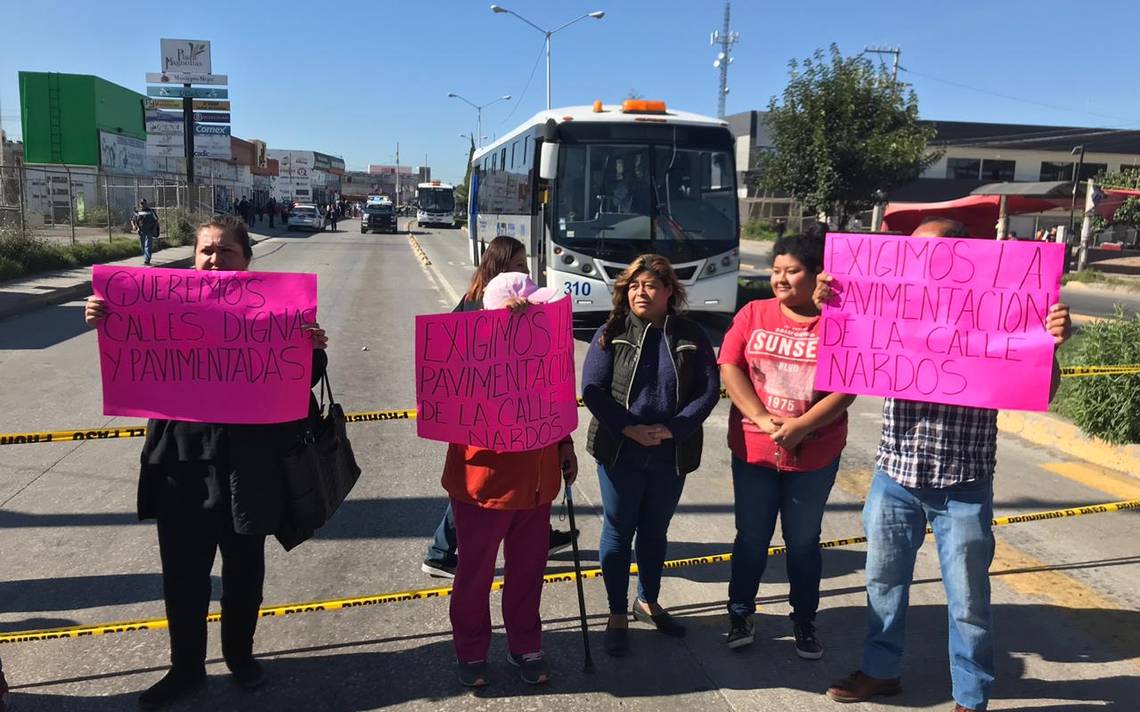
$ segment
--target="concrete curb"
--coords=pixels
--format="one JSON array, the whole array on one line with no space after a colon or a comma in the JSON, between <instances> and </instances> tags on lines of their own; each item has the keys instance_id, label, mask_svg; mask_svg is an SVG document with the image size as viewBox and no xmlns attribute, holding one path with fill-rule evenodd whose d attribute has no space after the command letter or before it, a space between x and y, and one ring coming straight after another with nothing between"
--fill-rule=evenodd
<instances>
[{"instance_id":1,"label":"concrete curb","mask_svg":"<svg viewBox=\"0 0 1140 712\"><path fill-rule=\"evenodd\" d=\"M1072 457L1103 467L1122 472L1134 477L1140 477L1140 445L1113 445L1099 439L1085 435L1078 427L1069 422L1051 414L1010 411L1001 411L998 417L998 426L1000 431L1017 436L1029 442L1058 450Z\"/></svg>"}]
</instances>

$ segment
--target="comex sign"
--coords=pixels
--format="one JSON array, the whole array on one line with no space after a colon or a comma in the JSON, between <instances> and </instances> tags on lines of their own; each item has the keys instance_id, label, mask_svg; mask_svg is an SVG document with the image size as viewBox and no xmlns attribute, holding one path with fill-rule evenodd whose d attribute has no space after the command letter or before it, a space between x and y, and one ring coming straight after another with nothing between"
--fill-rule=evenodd
<instances>
[{"instance_id":1,"label":"comex sign","mask_svg":"<svg viewBox=\"0 0 1140 712\"><path fill-rule=\"evenodd\" d=\"M190 40L161 38L162 73L195 73L212 74L210 42L203 40Z\"/></svg>"}]
</instances>

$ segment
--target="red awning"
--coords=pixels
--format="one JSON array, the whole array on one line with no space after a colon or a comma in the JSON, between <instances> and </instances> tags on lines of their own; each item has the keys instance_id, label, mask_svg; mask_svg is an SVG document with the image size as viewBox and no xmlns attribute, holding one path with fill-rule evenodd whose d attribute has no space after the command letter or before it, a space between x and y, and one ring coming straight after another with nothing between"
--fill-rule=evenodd
<instances>
[{"instance_id":1,"label":"red awning","mask_svg":"<svg viewBox=\"0 0 1140 712\"><path fill-rule=\"evenodd\" d=\"M933 216L944 217L963 223L969 235L981 237L995 237L999 211L1000 195L970 195L955 200L932 203L891 203L885 208L882 230L909 235L925 218ZM1007 196L1007 215L1043 212L1067 205L1062 201L1015 196Z\"/></svg>"},{"instance_id":2,"label":"red awning","mask_svg":"<svg viewBox=\"0 0 1140 712\"><path fill-rule=\"evenodd\" d=\"M886 206L881 230L909 235L925 218L933 216L944 217L963 223L969 235L981 237L995 237L999 211L1000 195L970 195L954 200L930 203L891 203ZM1006 208L1007 216L1040 213L1060 208L1068 209L1070 200L1035 198L1008 194ZM1104 196L1096 205L1095 212L1108 220L1128 197L1140 196L1140 190L1118 189L1103 189ZM1078 199L1078 210L1083 209L1083 203Z\"/></svg>"}]
</instances>

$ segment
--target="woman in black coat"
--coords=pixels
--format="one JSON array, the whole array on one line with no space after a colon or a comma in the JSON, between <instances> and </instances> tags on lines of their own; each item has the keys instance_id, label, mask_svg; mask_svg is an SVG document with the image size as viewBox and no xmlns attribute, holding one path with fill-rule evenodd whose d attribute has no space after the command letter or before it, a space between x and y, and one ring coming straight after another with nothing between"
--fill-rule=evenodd
<instances>
[{"instance_id":1,"label":"woman in black coat","mask_svg":"<svg viewBox=\"0 0 1140 712\"><path fill-rule=\"evenodd\" d=\"M206 684L206 623L211 591L210 573L218 549L222 556L222 614L221 630L223 657L236 682L251 689L265 681L261 665L253 658L252 647L265 574L264 553L266 535L276 534L286 546L295 545L312 533L293 530L285 517L284 479L279 457L295 446L307 427L306 420L260 425L231 425L150 419L142 452L138 496L139 519L156 519L163 576L163 588L171 646L171 670L138 699L142 709L157 709L201 690ZM251 242L244 224L235 217L220 217L198 227L194 269L247 271L252 255ZM326 371L327 336L317 323L304 325L314 342L312 380L315 386ZM108 309L101 299L89 297L85 311L86 323L94 326L107 317ZM317 405L310 397L310 415L316 415Z\"/></svg>"}]
</instances>

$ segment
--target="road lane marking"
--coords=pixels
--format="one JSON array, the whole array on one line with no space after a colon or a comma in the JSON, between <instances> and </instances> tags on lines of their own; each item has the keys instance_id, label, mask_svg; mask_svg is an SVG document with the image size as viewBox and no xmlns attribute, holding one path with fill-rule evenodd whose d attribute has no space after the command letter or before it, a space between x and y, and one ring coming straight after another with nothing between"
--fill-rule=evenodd
<instances>
[{"instance_id":1,"label":"road lane marking","mask_svg":"<svg viewBox=\"0 0 1140 712\"><path fill-rule=\"evenodd\" d=\"M1140 481L1132 477L1116 473L1108 469L1091 464L1075 462L1058 462L1039 465L1043 469L1088 487L1122 499L1140 498Z\"/></svg>"}]
</instances>

